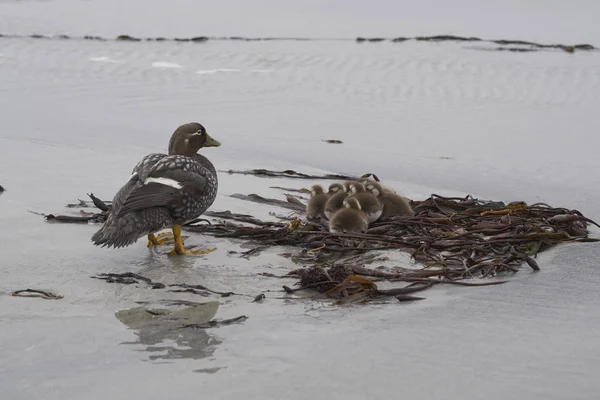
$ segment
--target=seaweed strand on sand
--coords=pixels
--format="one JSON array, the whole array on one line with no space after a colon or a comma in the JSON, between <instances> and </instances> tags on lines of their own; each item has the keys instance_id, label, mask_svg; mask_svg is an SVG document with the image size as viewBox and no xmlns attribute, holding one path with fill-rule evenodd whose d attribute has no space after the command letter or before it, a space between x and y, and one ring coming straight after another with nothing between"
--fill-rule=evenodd
<instances>
[{"instance_id":1,"label":"seaweed strand on sand","mask_svg":"<svg viewBox=\"0 0 600 400\"><path fill-rule=\"evenodd\" d=\"M352 40L359 44L366 43L379 43L384 42L401 43L412 40L419 42L431 42L435 43L446 42L453 42L468 43L475 42L496 44L502 46L513 45L510 51L536 51L531 49L561 50L571 54L577 51L593 51L597 50L596 46L587 43L571 44L547 44L521 40L489 39L467 36L445 35L447 34L426 36L384 38L386 37L358 37L354 39L346 38L319 38L297 37L251 37L229 36L205 36L201 35L186 37L137 37L127 34L122 34L112 38L89 35L81 36L72 36L64 34L53 35L31 34L18 34L0 33L0 38L11 39L62 40L109 41L126 42L132 44L146 42L167 42L201 44L210 41L227 41L246 42L269 41L337 41L346 42ZM526 50L521 50L513 46L526 46ZM498 47L491 50L508 50L504 47Z\"/></svg>"}]
</instances>

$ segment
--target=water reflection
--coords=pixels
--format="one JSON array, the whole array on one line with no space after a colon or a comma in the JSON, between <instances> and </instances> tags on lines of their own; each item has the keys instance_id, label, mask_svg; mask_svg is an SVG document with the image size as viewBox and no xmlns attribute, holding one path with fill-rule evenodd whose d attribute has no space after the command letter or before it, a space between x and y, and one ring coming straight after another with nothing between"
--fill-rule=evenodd
<instances>
[{"instance_id":1,"label":"water reflection","mask_svg":"<svg viewBox=\"0 0 600 400\"><path fill-rule=\"evenodd\" d=\"M150 353L149 360L199 359L211 356L214 352L216 346L223 342L209 334L204 328L208 322L212 320L218 309L219 303L215 301L204 303L193 303L189 302L172 304L174 308L148 308L143 306L119 311L115 313L116 318L129 328L134 330L138 340L122 344L141 345L146 347L142 350Z\"/></svg>"}]
</instances>

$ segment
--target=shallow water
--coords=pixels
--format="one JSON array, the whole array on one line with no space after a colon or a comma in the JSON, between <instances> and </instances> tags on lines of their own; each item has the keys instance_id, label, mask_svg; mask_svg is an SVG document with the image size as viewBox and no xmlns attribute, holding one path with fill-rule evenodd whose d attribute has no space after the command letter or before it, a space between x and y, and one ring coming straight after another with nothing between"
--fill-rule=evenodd
<instances>
[{"instance_id":1,"label":"shallow water","mask_svg":"<svg viewBox=\"0 0 600 400\"><path fill-rule=\"evenodd\" d=\"M272 398L388 398L399 393L408 398L503 398L591 399L600 388L595 372L600 361L597 244L564 245L540 256L541 273L519 272L507 285L479 288L437 287L424 293L427 300L411 304L381 304L341 308L318 302L286 302L273 292L263 304L251 303L253 295L284 284L257 272L285 273L295 266L272 250L247 260L227 255L229 250L241 250L238 243L193 235L187 241L219 249L198 259L171 258L147 249L142 241L126 249L109 251L92 247L90 237L99 226L49 224L27 211L64 212L64 204L91 192L104 199L112 197L141 155L165 149L169 134L180 123L199 120L224 146L204 151L219 169L272 168L309 172L374 173L409 198L423 198L432 193L548 203L580 210L592 219L600 219L596 150L599 145L600 53L551 51L516 53L482 51L460 43L416 43L292 42L124 43L0 38L0 111L0 183L7 191L0 196L0 293L30 287L51 289L66 297L54 301L0 296L0 386L6 399L188 398L193 395L256 399ZM113 314L145 300L157 305L161 299L206 300L197 296L106 283L88 277L97 273L133 271L165 283L186 282L250 295L222 299L217 318L250 317L243 323L175 337L129 331ZM98 2L2 2L1 32L171 36L205 34L187 24L162 26L126 19L134 12L127 7L122 13ZM308 182L282 179L271 180L220 173L220 194L212 208L267 217L268 209L224 196L254 192L273 197L282 195L268 186L302 187ZM547 7L526 6L522 13L580 29L540 32L514 39L600 44L597 25L585 24L591 12L564 10L561 20L556 2ZM457 34L512 37L490 21L488 29L450 30L448 19L434 18L418 7L404 14L428 16L431 29L396 32L382 10L367 14L368 28L350 35ZM298 25L260 25L261 17L250 13L239 31L208 29L214 35L302 35ZM350 11L335 24L303 35L345 37L351 20L363 20ZM178 8L155 4L147 9L146 22ZM323 18L330 12L309 1L305 13ZM225 11L217 7L204 21L211 28ZM81 22L63 15L66 9L79 11ZM343 145L329 145L321 139L342 139ZM515 23L515 32L528 33L523 24ZM398 255L399 265L411 263ZM285 12L271 6L272 15ZM187 22L189 13L178 13Z\"/></svg>"}]
</instances>

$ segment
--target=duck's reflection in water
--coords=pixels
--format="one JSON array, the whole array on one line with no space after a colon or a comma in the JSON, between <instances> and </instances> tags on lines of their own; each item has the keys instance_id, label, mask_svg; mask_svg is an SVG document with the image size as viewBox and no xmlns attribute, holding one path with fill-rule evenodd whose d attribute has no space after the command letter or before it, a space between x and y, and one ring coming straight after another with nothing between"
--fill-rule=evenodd
<instances>
[{"instance_id":1,"label":"duck's reflection in water","mask_svg":"<svg viewBox=\"0 0 600 400\"><path fill-rule=\"evenodd\" d=\"M151 353L148 360L199 359L211 356L216 348L222 341L209 334L205 328L216 314L219 304L218 302L197 303L187 302L178 302L178 308L173 309L137 307L118 311L115 315L123 324L134 330L138 340L124 343L130 345L141 345L145 346L143 350Z\"/></svg>"}]
</instances>

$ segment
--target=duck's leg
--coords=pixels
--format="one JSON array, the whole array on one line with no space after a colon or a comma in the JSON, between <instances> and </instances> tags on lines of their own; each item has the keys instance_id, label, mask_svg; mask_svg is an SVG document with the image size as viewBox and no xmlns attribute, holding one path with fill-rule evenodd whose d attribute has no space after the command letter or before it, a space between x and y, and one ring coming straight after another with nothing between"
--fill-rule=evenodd
<instances>
[{"instance_id":1,"label":"duck's leg","mask_svg":"<svg viewBox=\"0 0 600 400\"><path fill-rule=\"evenodd\" d=\"M167 254L172 255L199 255L208 253L213 251L217 248L212 248L201 250L193 251L195 250L188 250L184 248L183 241L181 235L181 225L174 225L172 229L175 240L175 244L173 249Z\"/></svg>"},{"instance_id":2,"label":"duck's leg","mask_svg":"<svg viewBox=\"0 0 600 400\"><path fill-rule=\"evenodd\" d=\"M148 234L148 243L147 247L151 248L151 247L165 244L174 240L174 238L170 232L163 232L155 236L154 234Z\"/></svg>"}]
</instances>

